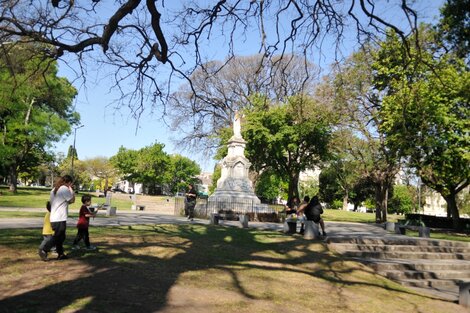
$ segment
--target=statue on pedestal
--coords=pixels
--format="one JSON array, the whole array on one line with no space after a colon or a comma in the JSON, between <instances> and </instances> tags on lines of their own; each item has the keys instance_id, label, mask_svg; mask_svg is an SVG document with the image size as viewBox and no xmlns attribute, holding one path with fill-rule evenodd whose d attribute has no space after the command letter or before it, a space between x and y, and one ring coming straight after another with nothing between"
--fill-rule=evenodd
<instances>
[{"instance_id":1,"label":"statue on pedestal","mask_svg":"<svg viewBox=\"0 0 470 313\"><path fill-rule=\"evenodd\" d=\"M236 110L233 125L233 135L228 142L228 152L226 157L220 163L222 167L221 176L217 182L217 187L213 195L210 196L208 200L209 207L213 207L219 210L221 205L237 205L234 209L245 211L253 209L253 204L259 205L261 202L254 192L252 183L248 176L251 164L244 154L246 143L241 134L241 115Z\"/></svg>"}]
</instances>

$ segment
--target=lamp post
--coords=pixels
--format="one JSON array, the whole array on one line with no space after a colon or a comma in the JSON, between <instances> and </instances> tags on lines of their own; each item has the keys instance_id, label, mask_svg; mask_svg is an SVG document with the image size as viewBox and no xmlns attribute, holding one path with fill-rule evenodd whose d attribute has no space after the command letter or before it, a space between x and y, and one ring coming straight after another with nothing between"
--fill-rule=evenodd
<instances>
[{"instance_id":1,"label":"lamp post","mask_svg":"<svg viewBox=\"0 0 470 313\"><path fill-rule=\"evenodd\" d=\"M81 126L74 127L74 135L73 148L72 152L71 169L71 175L73 178L74 174L74 159L76 151L75 145L76 143L76 135L77 129L84 127L84 125L79 125Z\"/></svg>"}]
</instances>

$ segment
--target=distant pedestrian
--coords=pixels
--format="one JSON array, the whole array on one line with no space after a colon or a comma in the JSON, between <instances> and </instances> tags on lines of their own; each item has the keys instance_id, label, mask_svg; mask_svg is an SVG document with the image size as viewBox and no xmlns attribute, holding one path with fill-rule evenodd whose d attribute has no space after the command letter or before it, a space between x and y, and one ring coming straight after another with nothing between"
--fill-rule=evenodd
<instances>
[{"instance_id":1,"label":"distant pedestrian","mask_svg":"<svg viewBox=\"0 0 470 313\"><path fill-rule=\"evenodd\" d=\"M43 239L39 247L39 251L44 250L45 244L51 240L52 240L52 236L54 233L50 221L50 216L51 206L50 201L47 201L46 205L46 209L47 211L44 217L42 231Z\"/></svg>"},{"instance_id":2,"label":"distant pedestrian","mask_svg":"<svg viewBox=\"0 0 470 313\"><path fill-rule=\"evenodd\" d=\"M50 195L51 213L50 218L51 226L54 231L54 233L50 241L47 242L42 250L39 250L39 255L43 261L48 261L47 255L50 251L52 246L56 246L56 250L58 254L57 260L67 259L67 257L64 253L63 244L66 237L66 223L68 215L69 204L74 203L75 199L75 195L72 188L73 184L73 178L69 175L64 175L56 181Z\"/></svg>"},{"instance_id":3,"label":"distant pedestrian","mask_svg":"<svg viewBox=\"0 0 470 313\"><path fill-rule=\"evenodd\" d=\"M89 234L89 221L90 217L95 217L97 212L98 211L91 211L90 207L91 203L91 196L85 195L81 197L82 205L79 212L79 216L77 224L77 234L74 240L72 249L80 249L79 242L83 239L87 250L96 250L95 246L90 245Z\"/></svg>"},{"instance_id":4,"label":"distant pedestrian","mask_svg":"<svg viewBox=\"0 0 470 313\"><path fill-rule=\"evenodd\" d=\"M184 196L186 196L185 209L185 214L189 220L193 221L194 215L194 211L196 203L197 193L195 189L193 184L188 184L189 189Z\"/></svg>"}]
</instances>

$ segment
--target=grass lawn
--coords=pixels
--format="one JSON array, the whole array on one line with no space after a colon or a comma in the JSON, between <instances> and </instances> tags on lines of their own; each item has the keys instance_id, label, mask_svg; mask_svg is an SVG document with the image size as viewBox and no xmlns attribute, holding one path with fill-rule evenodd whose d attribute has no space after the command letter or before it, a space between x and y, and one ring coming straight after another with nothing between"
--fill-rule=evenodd
<instances>
[{"instance_id":1,"label":"grass lawn","mask_svg":"<svg viewBox=\"0 0 470 313\"><path fill-rule=\"evenodd\" d=\"M459 305L415 293L376 274L364 265L346 260L330 252L323 242L307 241L298 236L291 236L276 232L192 224L186 225L158 225L123 227L94 227L90 229L92 243L98 246L99 250L91 252L81 250L70 252L70 260L41 262L35 251L40 242L36 229L0 230L0 312L225 312L357 312L377 313L384 312L446 312L461 313L469 311ZM72 236L69 230L69 242Z\"/></svg>"},{"instance_id":2,"label":"grass lawn","mask_svg":"<svg viewBox=\"0 0 470 313\"><path fill-rule=\"evenodd\" d=\"M45 208L46 202L49 201L50 193L50 189L38 188L29 188L25 189L19 188L17 193L15 194L10 193L6 187L0 187L0 207L30 208ZM71 210L79 210L81 203L81 195L88 194L92 196L92 203L100 204L101 203L105 203L106 199L98 197L93 193L78 192L76 195L76 201L70 207ZM131 200L116 198L118 197L112 197L111 201L111 205L120 208L131 208L132 202Z\"/></svg>"}]
</instances>

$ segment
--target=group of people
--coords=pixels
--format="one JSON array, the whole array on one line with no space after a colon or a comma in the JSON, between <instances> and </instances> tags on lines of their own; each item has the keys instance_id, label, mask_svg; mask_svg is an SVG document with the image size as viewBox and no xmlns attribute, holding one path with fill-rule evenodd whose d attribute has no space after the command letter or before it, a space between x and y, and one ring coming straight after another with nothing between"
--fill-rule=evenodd
<instances>
[{"instance_id":1,"label":"group of people","mask_svg":"<svg viewBox=\"0 0 470 313\"><path fill-rule=\"evenodd\" d=\"M68 258L64 251L63 245L66 238L66 230L69 207L69 205L75 202L75 193L73 189L73 178L69 175L65 175L56 181L50 195L50 201L48 201L46 206L47 212L44 218L43 231L43 240L39 247L38 254L43 261L49 261L48 255L54 248L58 255L57 260L63 260ZM91 199L90 195L84 195L81 200L82 204L79 214L79 218L77 224L78 231L73 243L73 248L77 250L80 240L84 241L87 249L92 250L97 248L90 245L89 234L89 221L90 217L94 217L97 213L90 209Z\"/></svg>"},{"instance_id":2,"label":"group of people","mask_svg":"<svg viewBox=\"0 0 470 313\"><path fill-rule=\"evenodd\" d=\"M299 203L298 197L293 197L286 205L286 214L295 214L298 216L305 216L306 220L312 221L317 224L320 224L322 231L322 235L326 236L324 221L321 217L321 214L323 214L323 209L319 201L318 195L311 198L307 195L304 198L302 203ZM304 233L304 223L301 223L300 233Z\"/></svg>"}]
</instances>

